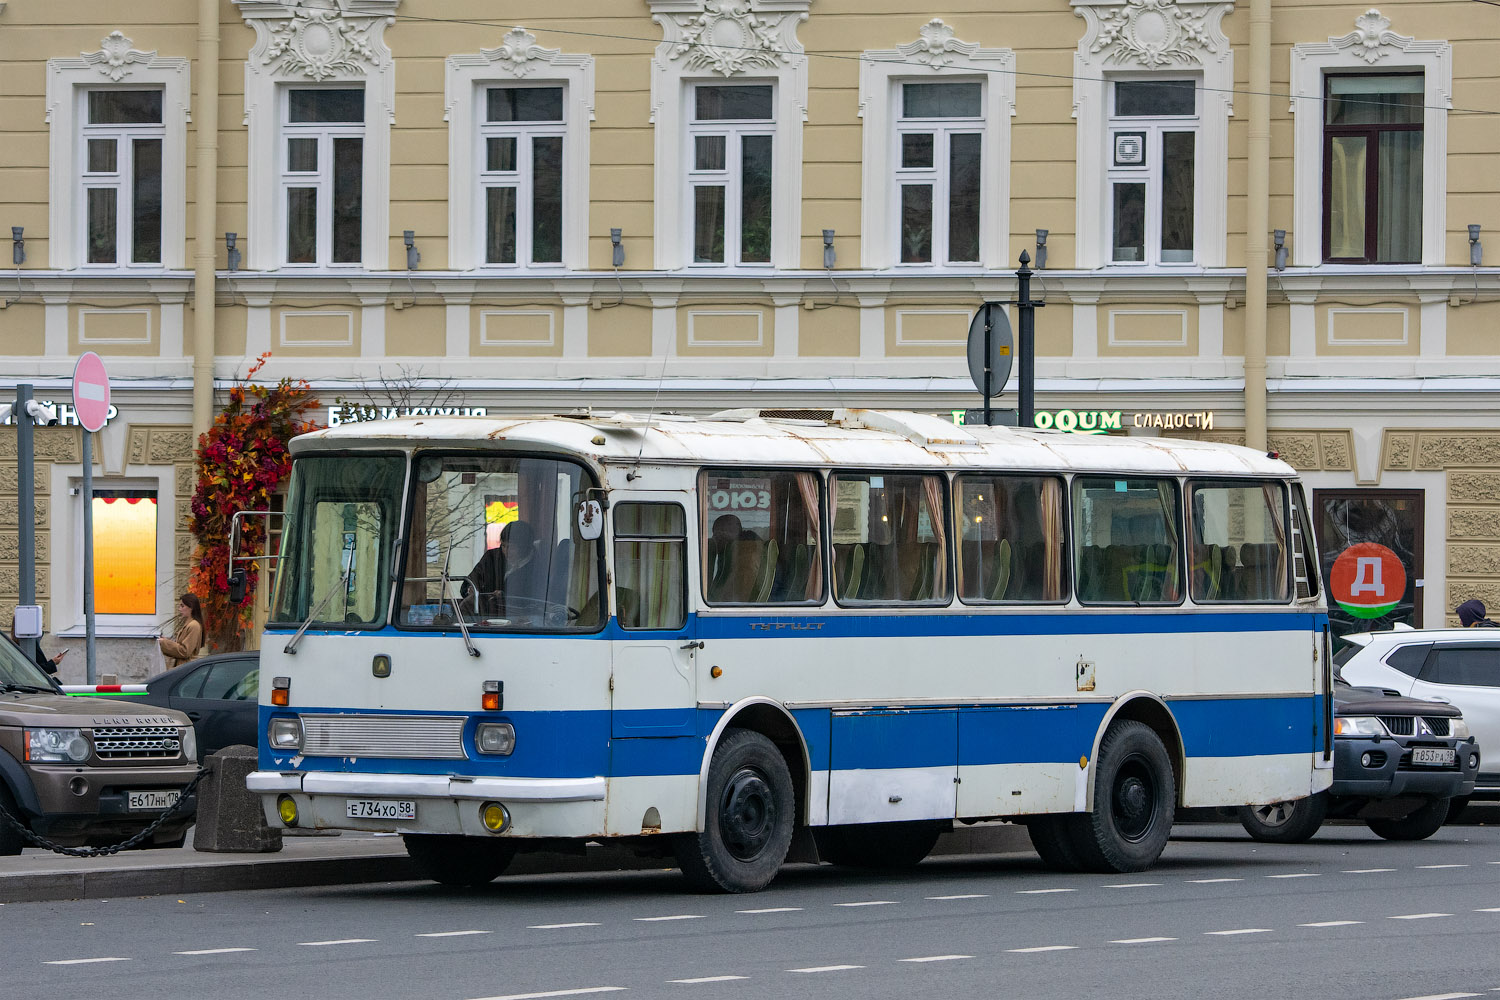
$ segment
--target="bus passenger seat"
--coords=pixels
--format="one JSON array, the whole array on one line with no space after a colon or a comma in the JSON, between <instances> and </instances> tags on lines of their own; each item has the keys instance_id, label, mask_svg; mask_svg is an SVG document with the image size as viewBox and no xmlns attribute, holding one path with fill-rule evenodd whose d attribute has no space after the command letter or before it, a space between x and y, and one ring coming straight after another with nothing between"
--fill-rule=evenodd
<instances>
[{"instance_id":1,"label":"bus passenger seat","mask_svg":"<svg viewBox=\"0 0 1500 1000\"><path fill-rule=\"evenodd\" d=\"M753 587L748 599L752 603L763 604L768 602L773 589L777 573L778 544L774 539L764 544L764 549Z\"/></svg>"},{"instance_id":2,"label":"bus passenger seat","mask_svg":"<svg viewBox=\"0 0 1500 1000\"><path fill-rule=\"evenodd\" d=\"M1003 600L1009 585L1012 571L1012 546L1009 539L1002 539L995 545L994 558L994 576L987 596L990 601L998 601Z\"/></svg>"}]
</instances>

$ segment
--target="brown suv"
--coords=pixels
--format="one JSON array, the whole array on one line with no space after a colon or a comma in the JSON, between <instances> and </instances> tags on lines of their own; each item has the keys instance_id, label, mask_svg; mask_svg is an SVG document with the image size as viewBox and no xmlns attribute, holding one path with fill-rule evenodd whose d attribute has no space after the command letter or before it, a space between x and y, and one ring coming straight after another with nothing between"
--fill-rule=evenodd
<instances>
[{"instance_id":1,"label":"brown suv","mask_svg":"<svg viewBox=\"0 0 1500 1000\"><path fill-rule=\"evenodd\" d=\"M197 772L194 730L184 713L129 701L67 696L11 643L0 640L0 808L17 818L34 833L62 846L101 846L121 842L144 829L174 802ZM191 802L153 833L151 844L158 846L180 845L192 820ZM0 855L18 854L26 842L10 825L0 821Z\"/></svg>"}]
</instances>

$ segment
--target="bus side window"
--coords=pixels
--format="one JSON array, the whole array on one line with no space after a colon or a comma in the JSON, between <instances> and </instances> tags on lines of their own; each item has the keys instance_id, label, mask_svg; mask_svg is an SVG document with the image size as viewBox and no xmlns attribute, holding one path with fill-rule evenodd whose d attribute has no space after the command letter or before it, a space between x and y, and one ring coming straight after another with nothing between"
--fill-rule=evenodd
<instances>
[{"instance_id":1,"label":"bus side window","mask_svg":"<svg viewBox=\"0 0 1500 1000\"><path fill-rule=\"evenodd\" d=\"M835 597L841 604L890 603L947 604L952 592L948 579L948 532L943 477L934 475L889 474L837 474L831 477Z\"/></svg>"},{"instance_id":2,"label":"bus side window","mask_svg":"<svg viewBox=\"0 0 1500 1000\"><path fill-rule=\"evenodd\" d=\"M686 624L686 514L680 505L668 503L621 502L613 506L615 599L618 623L625 629L680 629Z\"/></svg>"},{"instance_id":3,"label":"bus side window","mask_svg":"<svg viewBox=\"0 0 1500 1000\"><path fill-rule=\"evenodd\" d=\"M1279 483L1199 482L1192 483L1190 511L1192 522L1190 565L1190 584L1193 600L1203 603L1286 603L1289 599L1284 487Z\"/></svg>"},{"instance_id":4,"label":"bus side window","mask_svg":"<svg viewBox=\"0 0 1500 1000\"><path fill-rule=\"evenodd\" d=\"M1316 598L1319 594L1317 571L1319 565L1305 499L1301 485L1294 484L1291 491L1293 512L1291 545L1293 557L1293 573L1295 581L1297 600Z\"/></svg>"},{"instance_id":5,"label":"bus side window","mask_svg":"<svg viewBox=\"0 0 1500 1000\"><path fill-rule=\"evenodd\" d=\"M1177 604L1182 598L1181 532L1178 483L1170 479L1078 476L1073 482L1074 550L1077 593L1080 602L1100 604Z\"/></svg>"},{"instance_id":6,"label":"bus side window","mask_svg":"<svg viewBox=\"0 0 1500 1000\"><path fill-rule=\"evenodd\" d=\"M1047 603L1065 600L1062 481L1054 477L963 475L955 480L955 520L958 526L959 596L966 603Z\"/></svg>"},{"instance_id":7,"label":"bus side window","mask_svg":"<svg viewBox=\"0 0 1500 1000\"><path fill-rule=\"evenodd\" d=\"M701 571L705 602L712 605L802 605L822 603L824 590L821 547L820 478L812 472L734 469L702 471L699 481L700 533L702 538Z\"/></svg>"}]
</instances>

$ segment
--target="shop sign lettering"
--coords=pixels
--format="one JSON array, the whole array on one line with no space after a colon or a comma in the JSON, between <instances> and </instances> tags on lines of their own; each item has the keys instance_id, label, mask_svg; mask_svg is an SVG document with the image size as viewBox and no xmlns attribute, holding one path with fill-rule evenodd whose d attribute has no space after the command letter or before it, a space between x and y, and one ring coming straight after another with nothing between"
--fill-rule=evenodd
<instances>
[{"instance_id":1,"label":"shop sign lettering","mask_svg":"<svg viewBox=\"0 0 1500 1000\"><path fill-rule=\"evenodd\" d=\"M1037 411L1034 416L1034 425L1040 429L1055 429L1066 432L1094 434L1102 434L1112 430L1120 430L1122 426L1120 411L1089 411L1060 410L1056 411Z\"/></svg>"},{"instance_id":2,"label":"shop sign lettering","mask_svg":"<svg viewBox=\"0 0 1500 1000\"><path fill-rule=\"evenodd\" d=\"M328 425L332 426L347 422L352 423L412 416L483 416L487 415L487 407L434 406L430 407L412 406L345 406L328 407Z\"/></svg>"},{"instance_id":3,"label":"shop sign lettering","mask_svg":"<svg viewBox=\"0 0 1500 1000\"><path fill-rule=\"evenodd\" d=\"M72 405L65 403L54 403L50 400L40 400L45 405L52 405L56 407L59 426L79 426L79 421L75 410ZM118 408L112 404L108 408L105 424L114 419L118 414ZM3 421L3 425L11 425L14 421L12 415L7 417Z\"/></svg>"}]
</instances>

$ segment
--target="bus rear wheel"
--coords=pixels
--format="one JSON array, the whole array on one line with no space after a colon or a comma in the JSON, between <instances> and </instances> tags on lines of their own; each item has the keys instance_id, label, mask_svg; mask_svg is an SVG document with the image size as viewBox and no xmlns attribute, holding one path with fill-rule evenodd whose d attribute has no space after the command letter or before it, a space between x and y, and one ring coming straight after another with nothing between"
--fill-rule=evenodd
<instances>
[{"instance_id":1,"label":"bus rear wheel","mask_svg":"<svg viewBox=\"0 0 1500 1000\"><path fill-rule=\"evenodd\" d=\"M403 834L403 842L420 876L443 885L461 887L477 887L490 883L506 870L517 852L517 846L510 841L453 835L432 835Z\"/></svg>"},{"instance_id":2,"label":"bus rear wheel","mask_svg":"<svg viewBox=\"0 0 1500 1000\"><path fill-rule=\"evenodd\" d=\"M1173 820L1176 800L1175 778L1168 753L1154 730L1139 721L1124 720L1113 723L1101 742L1096 762L1094 805L1091 811L1068 817L1073 846L1085 870L1103 873L1141 872L1153 865L1166 846Z\"/></svg>"},{"instance_id":3,"label":"bus rear wheel","mask_svg":"<svg viewBox=\"0 0 1500 1000\"><path fill-rule=\"evenodd\" d=\"M914 822L882 823L825 827L814 832L821 859L835 865L873 869L895 870L915 867L930 853L947 824L937 822L918 821Z\"/></svg>"},{"instance_id":4,"label":"bus rear wheel","mask_svg":"<svg viewBox=\"0 0 1500 1000\"><path fill-rule=\"evenodd\" d=\"M737 893L759 891L774 879L787 855L793 833L795 804L790 773L780 751L766 736L749 730L737 729L728 731L715 750L708 770L705 830L679 836L674 845L681 870L693 886L701 891Z\"/></svg>"}]
</instances>

